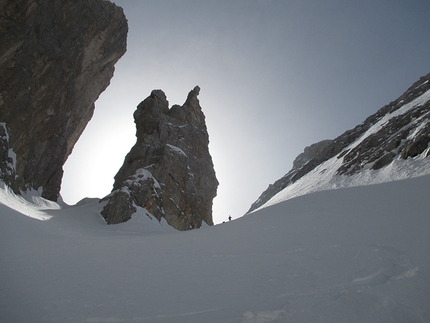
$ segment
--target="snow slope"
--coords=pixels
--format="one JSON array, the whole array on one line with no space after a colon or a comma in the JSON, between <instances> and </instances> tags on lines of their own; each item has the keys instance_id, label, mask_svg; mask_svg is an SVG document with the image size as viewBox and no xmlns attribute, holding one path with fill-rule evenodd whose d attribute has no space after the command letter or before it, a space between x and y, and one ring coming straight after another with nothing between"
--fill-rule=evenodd
<instances>
[{"instance_id":1,"label":"snow slope","mask_svg":"<svg viewBox=\"0 0 430 323\"><path fill-rule=\"evenodd\" d=\"M255 211L274 205L292 198L319 191L360 186L364 186L411 178L426 175L430 175L430 159L425 157L430 147L421 154L413 158L403 159L397 158L391 163L383 168L377 170L373 170L369 167L353 175L337 175L337 170L343 163L342 159L337 156L343 152L322 163L301 178L284 189L275 195L267 202Z\"/></svg>"},{"instance_id":2,"label":"snow slope","mask_svg":"<svg viewBox=\"0 0 430 323\"><path fill-rule=\"evenodd\" d=\"M98 213L101 207L97 200L89 199L71 207L49 203L33 194L24 199L16 196L3 186L0 191L0 322L176 322L234 322L251 323L286 322L429 322L430 318L430 198L430 175L406 180L362 187L323 191L294 198L260 210L238 220L216 226L185 232L178 232L150 218L142 211L125 224L107 226Z\"/></svg>"},{"instance_id":3,"label":"snow slope","mask_svg":"<svg viewBox=\"0 0 430 323\"><path fill-rule=\"evenodd\" d=\"M341 188L375 184L421 176L430 174L430 160L428 156L430 149L430 145L422 153L412 158L403 159L398 152L396 157L391 163L384 167L376 170L371 169L374 163L367 164L364 162L359 172L352 175L339 175L338 172L344 161L342 156L347 152L352 150L373 135L389 124L389 121L427 103L430 99L430 89L415 99L390 113L388 113L381 118L356 140L346 147L336 155L319 165L295 182L290 184L257 209L258 210L281 202L296 197L318 191ZM413 118L411 123L416 124L415 129L402 141L413 140L416 136L430 121L426 116L417 119Z\"/></svg>"}]
</instances>

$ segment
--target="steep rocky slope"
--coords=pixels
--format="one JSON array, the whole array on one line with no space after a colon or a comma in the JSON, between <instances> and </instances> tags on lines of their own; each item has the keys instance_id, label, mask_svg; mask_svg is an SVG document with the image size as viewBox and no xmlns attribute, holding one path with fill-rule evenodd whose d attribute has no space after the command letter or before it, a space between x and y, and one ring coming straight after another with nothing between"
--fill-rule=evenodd
<instances>
[{"instance_id":1,"label":"steep rocky slope","mask_svg":"<svg viewBox=\"0 0 430 323\"><path fill-rule=\"evenodd\" d=\"M0 177L17 192L31 188L37 189L42 188L44 197L55 201L58 197L63 172L62 167L93 113L95 101L103 90L108 86L114 71L114 65L125 52L128 26L122 9L107 1L97 0L0 0L0 124L0 137L2 144L0 151Z\"/></svg>"},{"instance_id":2,"label":"steep rocky slope","mask_svg":"<svg viewBox=\"0 0 430 323\"><path fill-rule=\"evenodd\" d=\"M183 106L175 105L169 109L169 104L163 91L154 89L149 97L139 104L134 114L137 130L136 134L137 142L126 157L123 165L115 177L115 181L112 193L102 200L107 203L101 213L109 224L113 224L128 221L137 210L137 206L143 208L160 221L163 217L173 227L179 230L186 230L201 227L203 221L209 225L213 225L212 214L212 202L216 194L218 184L208 147L209 138L205 122L205 117L201 109L198 98L200 87L195 87L189 94Z\"/></svg>"},{"instance_id":3,"label":"steep rocky slope","mask_svg":"<svg viewBox=\"0 0 430 323\"><path fill-rule=\"evenodd\" d=\"M278 193L299 180L304 176L332 158L337 160L330 164L335 166L335 176L350 176L365 170L378 170L390 165L394 160L412 158L419 155L426 159L430 154L429 146L430 138L430 73L415 83L401 96L396 100L383 107L360 124L333 140L325 140L305 148L304 152L295 159L292 169L283 177L268 187L251 207L248 213L262 206ZM321 167L321 178L328 168Z\"/></svg>"}]
</instances>

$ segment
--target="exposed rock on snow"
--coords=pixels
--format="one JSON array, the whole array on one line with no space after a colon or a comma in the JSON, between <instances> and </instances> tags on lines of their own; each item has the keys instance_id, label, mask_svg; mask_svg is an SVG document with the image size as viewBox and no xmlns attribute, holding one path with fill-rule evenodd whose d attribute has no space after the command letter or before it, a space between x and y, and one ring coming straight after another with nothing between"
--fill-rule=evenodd
<instances>
[{"instance_id":1,"label":"exposed rock on snow","mask_svg":"<svg viewBox=\"0 0 430 323\"><path fill-rule=\"evenodd\" d=\"M287 187L295 183L310 172L315 170L317 166L321 166L320 175L327 177L328 167L321 167L325 163L332 159L337 159L332 162L329 167L336 167L333 176L353 175L366 170L377 170L388 166L396 160L419 156L425 158L430 155L429 143L430 137L430 73L412 85L401 97L382 108L373 115L367 118L364 122L333 140L326 140L305 148L304 152L297 157L293 164L293 168L284 176L269 187L252 205L248 213L262 206ZM311 176L314 181L315 176ZM329 178L324 181L328 182Z\"/></svg>"},{"instance_id":2,"label":"exposed rock on snow","mask_svg":"<svg viewBox=\"0 0 430 323\"><path fill-rule=\"evenodd\" d=\"M51 200L57 200L63 172L62 167L93 113L95 101L103 90L108 86L114 71L114 65L126 50L127 21L121 8L107 1L97 0L76 0L40 1L30 0L12 1L0 0L0 120L9 130L9 149L16 153L16 176L4 176L4 170L2 178L16 191L43 188L43 196ZM4 164L6 155L3 150L0 157Z\"/></svg>"},{"instance_id":3,"label":"exposed rock on snow","mask_svg":"<svg viewBox=\"0 0 430 323\"><path fill-rule=\"evenodd\" d=\"M123 165L115 177L113 192L102 200L108 202L101 213L109 225L124 222L130 219L132 214L136 212L138 207L144 208L159 220L163 218L173 227L179 230L187 230L201 227L203 222L213 226L212 213L212 201L215 196L218 184L208 147L209 139L204 116L197 97L200 89L197 85L189 94L183 106L175 105L170 109L164 92L160 90L154 90L149 97L139 104L134 114L137 131L137 142L126 157Z\"/></svg>"}]
</instances>

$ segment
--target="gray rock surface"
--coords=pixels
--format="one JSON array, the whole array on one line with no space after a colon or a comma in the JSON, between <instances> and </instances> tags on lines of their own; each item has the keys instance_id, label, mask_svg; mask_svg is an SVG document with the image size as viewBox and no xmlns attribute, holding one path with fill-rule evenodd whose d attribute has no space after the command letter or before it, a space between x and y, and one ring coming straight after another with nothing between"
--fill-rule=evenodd
<instances>
[{"instance_id":1,"label":"gray rock surface","mask_svg":"<svg viewBox=\"0 0 430 323\"><path fill-rule=\"evenodd\" d=\"M408 112L389 119L376 133L372 134L351 149L346 148L358 139L373 125L385 116L394 112L430 90L430 73L416 82L401 96L396 100L383 107L354 128L345 132L334 140L325 140L305 148L304 152L295 159L292 169L284 176L269 186L253 204L247 213L251 212L264 204L279 192L302 177L322 163L335 156L343 159L342 164L337 170L338 175L350 175L360 172L363 168L378 169L385 167L396 158L401 158L405 159L416 156L422 153L429 147L430 139L430 102L415 107Z\"/></svg>"},{"instance_id":2,"label":"gray rock surface","mask_svg":"<svg viewBox=\"0 0 430 323\"><path fill-rule=\"evenodd\" d=\"M1 176L17 193L22 190L43 188L42 196L54 201L58 198L63 172L62 167L93 113L95 101L103 90L107 87L114 72L114 65L125 52L128 27L122 9L107 1L95 0L0 0L0 122L5 124L4 129L8 129L8 149L16 153L16 167L14 176ZM7 163L5 153L1 152L2 164Z\"/></svg>"},{"instance_id":3,"label":"gray rock surface","mask_svg":"<svg viewBox=\"0 0 430 323\"><path fill-rule=\"evenodd\" d=\"M204 115L199 104L198 96L200 89L197 85L189 94L183 106L175 105L169 109L169 104L163 91L154 89L149 97L139 104L134 114L137 142L126 157L123 165L115 177L115 181L112 193L103 199L106 204L101 213L109 225L128 221L139 206L143 208L160 221L163 217L169 225L179 230L187 230L201 227L203 222L209 225L213 225L212 214L212 202L216 194L218 183L215 173L211 156L208 149L209 139Z\"/></svg>"},{"instance_id":4,"label":"gray rock surface","mask_svg":"<svg viewBox=\"0 0 430 323\"><path fill-rule=\"evenodd\" d=\"M6 182L11 182L15 177L15 170L16 156L12 150L9 145L9 132L7 128L5 123L0 123L0 177Z\"/></svg>"}]
</instances>

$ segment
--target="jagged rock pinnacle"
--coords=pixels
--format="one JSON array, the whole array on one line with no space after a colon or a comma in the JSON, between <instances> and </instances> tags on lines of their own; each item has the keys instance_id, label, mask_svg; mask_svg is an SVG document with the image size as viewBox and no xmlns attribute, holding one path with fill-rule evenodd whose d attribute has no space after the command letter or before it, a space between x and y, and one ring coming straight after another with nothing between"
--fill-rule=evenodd
<instances>
[{"instance_id":1,"label":"jagged rock pinnacle","mask_svg":"<svg viewBox=\"0 0 430 323\"><path fill-rule=\"evenodd\" d=\"M160 90L153 90L151 95L139 104L134 114L137 131L137 142L126 157L123 165L115 177L113 192L102 200L107 203L102 212L103 216L109 224L124 222L130 219L139 207L145 209L149 216L153 216L159 220L163 218L172 226L179 230L187 230L200 227L203 222L213 226L212 213L212 201L215 196L218 184L208 148L209 139L205 123L205 118L197 98L200 89L197 85L189 94L183 106L175 105L170 109L164 92Z\"/></svg>"}]
</instances>

